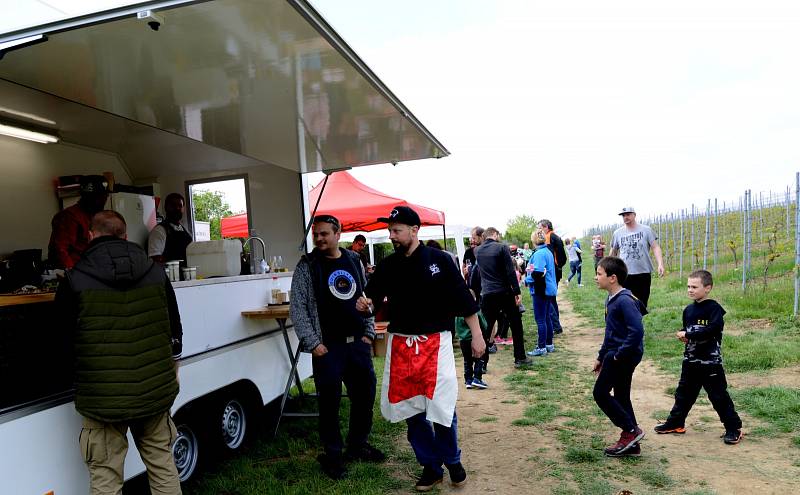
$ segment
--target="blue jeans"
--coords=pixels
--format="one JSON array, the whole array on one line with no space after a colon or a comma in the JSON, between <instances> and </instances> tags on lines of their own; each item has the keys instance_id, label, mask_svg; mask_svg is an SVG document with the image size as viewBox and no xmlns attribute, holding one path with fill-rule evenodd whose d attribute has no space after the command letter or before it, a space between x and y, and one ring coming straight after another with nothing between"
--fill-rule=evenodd
<instances>
[{"instance_id":1,"label":"blue jeans","mask_svg":"<svg viewBox=\"0 0 800 495\"><path fill-rule=\"evenodd\" d=\"M428 421L423 412L407 419L407 437L414 451L419 464L433 469L439 475L443 474L442 464L456 464L460 462L460 456L461 452L458 446L457 431L457 417L454 410L452 423L450 427Z\"/></svg>"},{"instance_id":2,"label":"blue jeans","mask_svg":"<svg viewBox=\"0 0 800 495\"><path fill-rule=\"evenodd\" d=\"M568 278L569 283L577 273L578 284L581 285L581 261L570 261L570 268L571 272Z\"/></svg>"},{"instance_id":3,"label":"blue jeans","mask_svg":"<svg viewBox=\"0 0 800 495\"><path fill-rule=\"evenodd\" d=\"M552 301L555 297L533 294L532 293L534 315L538 331L538 339L537 348L541 349L553 344L553 336L554 332L552 319L550 314Z\"/></svg>"},{"instance_id":4,"label":"blue jeans","mask_svg":"<svg viewBox=\"0 0 800 495\"><path fill-rule=\"evenodd\" d=\"M550 309L550 316L552 325L554 332L559 333L562 331L559 316L559 310L557 301L556 296L552 296L551 300Z\"/></svg>"}]
</instances>

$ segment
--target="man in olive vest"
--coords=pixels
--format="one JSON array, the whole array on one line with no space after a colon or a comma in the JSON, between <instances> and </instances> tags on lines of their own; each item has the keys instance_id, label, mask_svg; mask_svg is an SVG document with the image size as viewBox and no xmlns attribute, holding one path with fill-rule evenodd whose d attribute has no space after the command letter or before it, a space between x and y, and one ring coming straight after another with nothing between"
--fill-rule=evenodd
<instances>
[{"instance_id":1,"label":"man in olive vest","mask_svg":"<svg viewBox=\"0 0 800 495\"><path fill-rule=\"evenodd\" d=\"M92 495L121 493L124 479L123 468L128 445L126 436L129 428L147 470L151 494L181 494L180 485L171 447L177 433L170 417L170 409L178 392L176 360L180 355L182 331L175 295L162 267L150 259L142 248L127 240L125 219L118 213L107 209L94 215L90 225L89 246L59 286L56 301L74 342L75 374L75 408L84 417L79 439L81 452L88 467Z\"/></svg>"}]
</instances>

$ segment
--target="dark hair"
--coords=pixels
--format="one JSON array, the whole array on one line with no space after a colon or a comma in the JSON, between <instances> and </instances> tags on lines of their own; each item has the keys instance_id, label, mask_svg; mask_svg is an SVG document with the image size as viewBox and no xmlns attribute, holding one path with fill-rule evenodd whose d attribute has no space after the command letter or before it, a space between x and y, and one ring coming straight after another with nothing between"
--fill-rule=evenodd
<instances>
[{"instance_id":1,"label":"dark hair","mask_svg":"<svg viewBox=\"0 0 800 495\"><path fill-rule=\"evenodd\" d=\"M335 217L331 215L324 214L322 215L318 215L313 218L313 224L320 223L327 223L332 225L334 233L338 233L341 227L339 220Z\"/></svg>"},{"instance_id":2,"label":"dark hair","mask_svg":"<svg viewBox=\"0 0 800 495\"><path fill-rule=\"evenodd\" d=\"M476 236L478 237L482 237L484 233L484 229L482 227L478 226L477 226L473 228L471 232Z\"/></svg>"},{"instance_id":3,"label":"dark hair","mask_svg":"<svg viewBox=\"0 0 800 495\"><path fill-rule=\"evenodd\" d=\"M500 235L500 234L499 230L493 227L487 227L489 228L485 229L482 235L482 238L485 239L489 238L491 236L495 235Z\"/></svg>"},{"instance_id":4,"label":"dark hair","mask_svg":"<svg viewBox=\"0 0 800 495\"><path fill-rule=\"evenodd\" d=\"M443 250L443 247L438 241L431 239L424 244L428 247L434 248L439 250Z\"/></svg>"},{"instance_id":5,"label":"dark hair","mask_svg":"<svg viewBox=\"0 0 800 495\"><path fill-rule=\"evenodd\" d=\"M598 263L598 267L602 267L608 277L615 275L619 284L623 286L627 278L628 272L627 268L623 260L617 257L605 256Z\"/></svg>"},{"instance_id":6,"label":"dark hair","mask_svg":"<svg viewBox=\"0 0 800 495\"><path fill-rule=\"evenodd\" d=\"M689 274L688 278L695 278L700 279L703 286L713 286L713 277L711 273L706 270L700 269L696 270Z\"/></svg>"},{"instance_id":7,"label":"dark hair","mask_svg":"<svg viewBox=\"0 0 800 495\"><path fill-rule=\"evenodd\" d=\"M358 242L360 241L366 243L366 241L367 241L365 236L361 234L359 234L355 236L353 242Z\"/></svg>"},{"instance_id":8,"label":"dark hair","mask_svg":"<svg viewBox=\"0 0 800 495\"><path fill-rule=\"evenodd\" d=\"M123 216L117 212L112 210L104 210L97 213L92 217L90 230L98 236L112 236L123 239L126 234L126 223Z\"/></svg>"},{"instance_id":9,"label":"dark hair","mask_svg":"<svg viewBox=\"0 0 800 495\"><path fill-rule=\"evenodd\" d=\"M538 224L547 228L550 230L553 230L553 225L551 221L547 219L543 219L539 221Z\"/></svg>"},{"instance_id":10,"label":"dark hair","mask_svg":"<svg viewBox=\"0 0 800 495\"><path fill-rule=\"evenodd\" d=\"M165 198L164 203L165 201L165 204L173 200L179 200L183 203L185 204L185 200L183 196L179 193L173 192L174 193L169 193Z\"/></svg>"}]
</instances>

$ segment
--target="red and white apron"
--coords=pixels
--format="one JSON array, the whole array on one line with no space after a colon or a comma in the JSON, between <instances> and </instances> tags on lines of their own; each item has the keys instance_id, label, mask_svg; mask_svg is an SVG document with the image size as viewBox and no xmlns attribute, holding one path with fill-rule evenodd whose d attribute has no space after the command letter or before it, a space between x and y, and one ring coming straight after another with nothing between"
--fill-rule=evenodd
<instances>
[{"instance_id":1,"label":"red and white apron","mask_svg":"<svg viewBox=\"0 0 800 495\"><path fill-rule=\"evenodd\" d=\"M458 385L450 332L444 331L425 335L407 335L396 333L388 333L387 349L381 395L381 411L384 417L391 422L398 422L425 411L427 420L447 426L451 425L457 399Z\"/></svg>"}]
</instances>

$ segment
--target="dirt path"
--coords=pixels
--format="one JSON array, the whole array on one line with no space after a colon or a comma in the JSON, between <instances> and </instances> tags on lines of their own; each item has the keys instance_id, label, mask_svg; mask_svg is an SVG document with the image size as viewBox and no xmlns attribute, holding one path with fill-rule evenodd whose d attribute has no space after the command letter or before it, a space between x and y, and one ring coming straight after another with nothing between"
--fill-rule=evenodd
<instances>
[{"instance_id":1,"label":"dirt path","mask_svg":"<svg viewBox=\"0 0 800 495\"><path fill-rule=\"evenodd\" d=\"M697 404L690 414L685 435L656 435L652 430L655 413L670 409L673 400L665 391L676 384L676 379L660 372L651 361L644 361L634 374L633 401L639 422L648 434L642 444L643 455L659 460L675 483L672 487L655 490L634 479L629 487L635 494L654 493L686 493L700 486L706 493L729 494L785 494L800 493L800 455L787 439L746 437L738 446L726 446L719 438L723 431L713 408L706 404ZM556 422L536 427L511 425L512 420L522 418L527 401L509 389L502 378L514 370L511 346L504 346L492 359L486 380L491 386L486 390L460 390L457 409L459 416L459 432L463 461L470 477L469 485L459 490L444 484L440 492L466 494L499 493L551 494L556 483L545 475L555 464L569 471L570 465L564 460L560 442L556 438ZM571 350L577 357L579 370L590 370L603 335L602 329L588 327L564 298L560 303L565 334L555 343ZM731 376L731 382L742 387L773 383L770 375L741 375ZM800 379L793 369L778 371L774 375L782 385L800 386ZM746 432L760 424L757 420L742 414ZM609 422L607 433L609 444L614 440L615 430ZM461 361L457 358L457 368L461 374Z\"/></svg>"}]
</instances>

